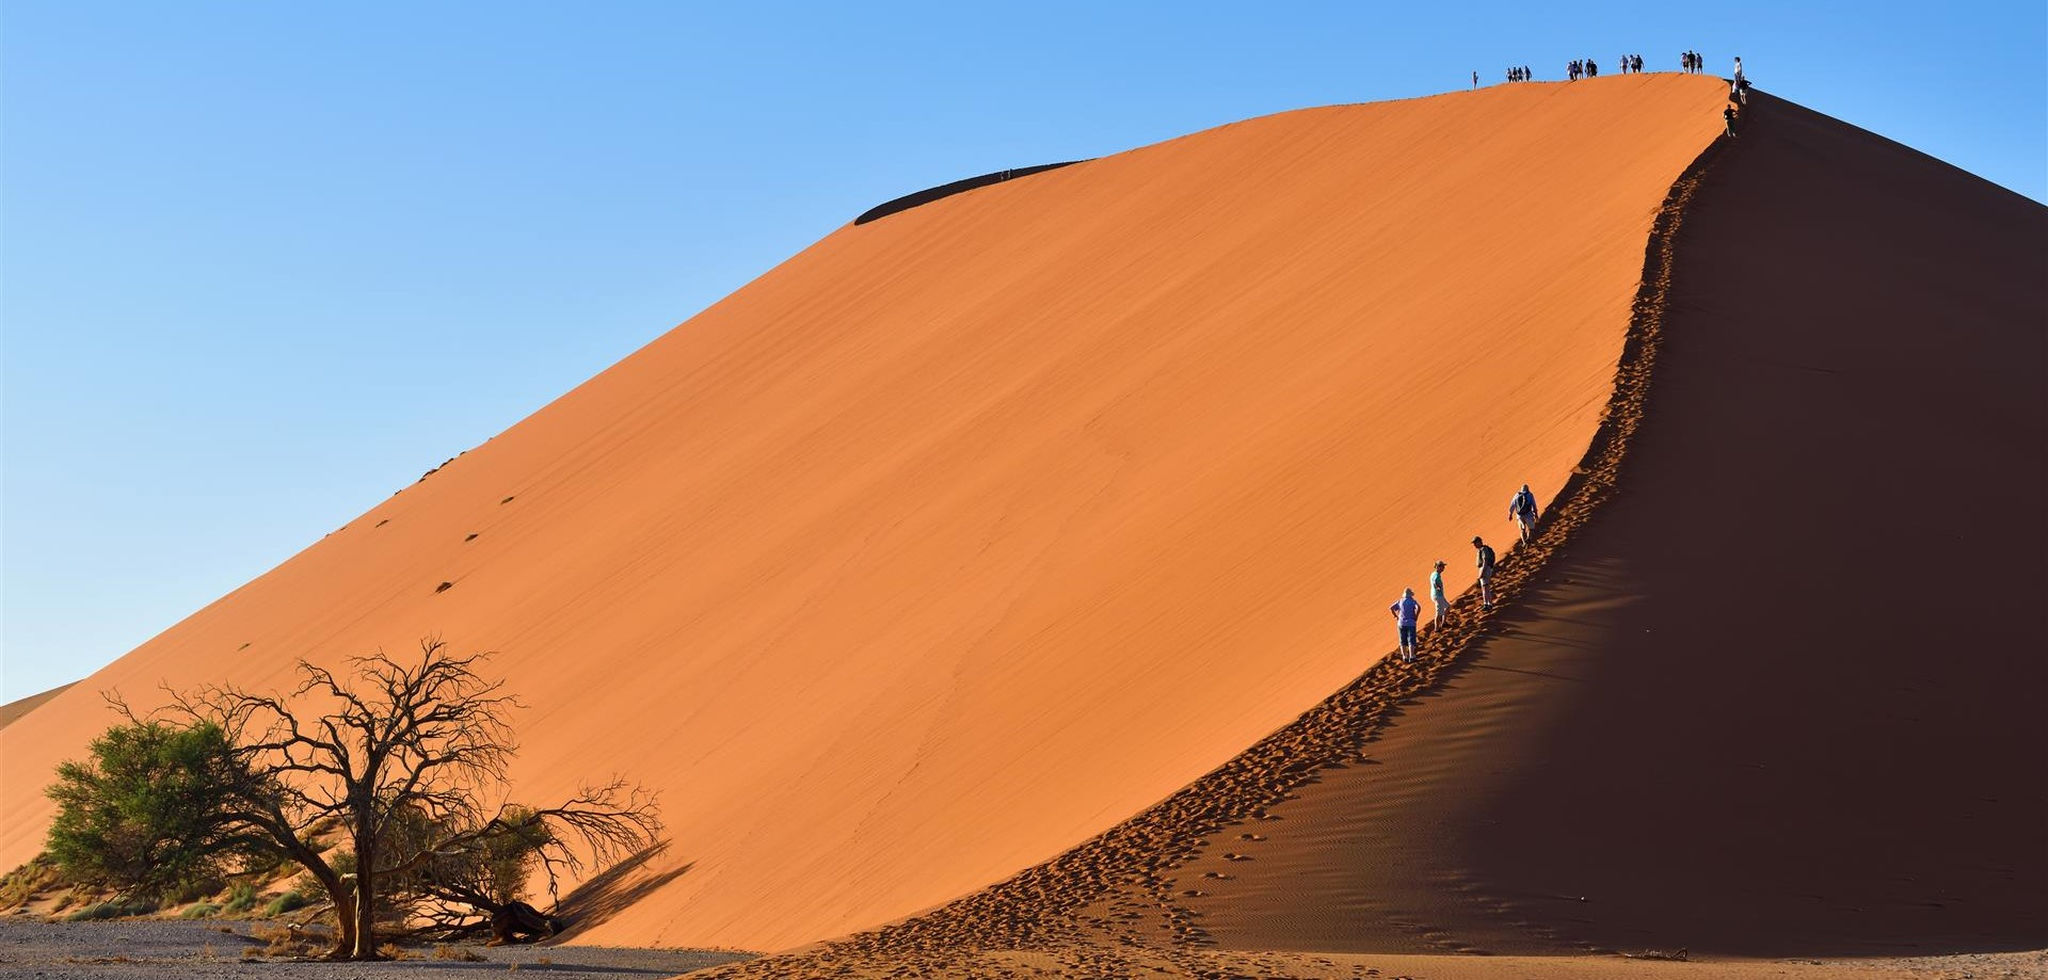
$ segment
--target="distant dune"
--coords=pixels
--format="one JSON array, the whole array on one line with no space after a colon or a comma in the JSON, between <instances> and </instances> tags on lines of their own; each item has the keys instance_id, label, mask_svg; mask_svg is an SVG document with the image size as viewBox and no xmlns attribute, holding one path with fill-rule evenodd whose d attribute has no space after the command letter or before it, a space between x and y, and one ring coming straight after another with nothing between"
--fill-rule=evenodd
<instances>
[{"instance_id":1,"label":"distant dune","mask_svg":"<svg viewBox=\"0 0 2048 980\"><path fill-rule=\"evenodd\" d=\"M0 706L0 728L4 728L42 704L62 693L73 685L65 684L49 690L15 700Z\"/></svg>"},{"instance_id":2,"label":"distant dune","mask_svg":"<svg viewBox=\"0 0 2048 980\"><path fill-rule=\"evenodd\" d=\"M1110 827L1241 750L1354 677L1393 645L1384 606L1447 557L1454 591L1469 585L1471 534L1507 537L1506 495L1526 480L1548 498L1584 452L1609 392L1652 218L1670 183L1719 129L1720 87L1710 79L1648 76L1283 113L971 191L831 235L676 330L0 732L0 864L34 854L48 813L39 787L107 721L97 691L145 697L159 681L283 685L294 657L328 661L437 632L463 648L489 648L532 708L520 718L519 795L538 799L617 771L661 788L674 843L646 869L647 895L576 941L778 948L870 927L975 890Z\"/></svg>"}]
</instances>

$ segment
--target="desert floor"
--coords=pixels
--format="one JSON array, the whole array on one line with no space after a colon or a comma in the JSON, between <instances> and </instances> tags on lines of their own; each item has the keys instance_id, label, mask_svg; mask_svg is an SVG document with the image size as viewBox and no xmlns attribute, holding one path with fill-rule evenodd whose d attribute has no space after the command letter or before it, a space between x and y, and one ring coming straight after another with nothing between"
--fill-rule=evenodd
<instances>
[{"instance_id":1,"label":"desert floor","mask_svg":"<svg viewBox=\"0 0 2048 980\"><path fill-rule=\"evenodd\" d=\"M485 958L483 962L425 959L370 964L241 960L244 949L260 949L264 944L249 935L251 927L262 923L155 921L53 923L16 918L0 921L0 979L96 977L174 980L253 977L288 978L295 980L352 980L399 976L412 980L454 980L506 973L537 974L552 978L610 978L614 980L667 977L743 958L742 954L717 951L525 946L472 949Z\"/></svg>"}]
</instances>

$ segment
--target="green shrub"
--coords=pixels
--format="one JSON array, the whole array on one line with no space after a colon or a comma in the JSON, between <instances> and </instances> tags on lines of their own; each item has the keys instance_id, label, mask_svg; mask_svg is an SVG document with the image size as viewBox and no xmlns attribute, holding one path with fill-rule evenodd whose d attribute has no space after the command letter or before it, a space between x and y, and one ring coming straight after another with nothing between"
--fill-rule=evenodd
<instances>
[{"instance_id":1,"label":"green shrub","mask_svg":"<svg viewBox=\"0 0 2048 980\"><path fill-rule=\"evenodd\" d=\"M274 898L263 908L263 914L267 916L277 916L303 908L310 904L310 900L304 895L297 891L289 891Z\"/></svg>"},{"instance_id":2,"label":"green shrub","mask_svg":"<svg viewBox=\"0 0 2048 980\"><path fill-rule=\"evenodd\" d=\"M115 725L91 743L88 761L63 763L46 793L59 809L47 833L47 853L67 880L159 897L185 894L222 879L225 867L251 852L251 841L230 831L217 814L235 804L243 791L227 734L217 725L204 723L183 727L152 721Z\"/></svg>"},{"instance_id":3,"label":"green shrub","mask_svg":"<svg viewBox=\"0 0 2048 980\"><path fill-rule=\"evenodd\" d=\"M200 903L184 909L180 914L180 918L189 919L212 917L221 911L221 906L210 903Z\"/></svg>"},{"instance_id":4,"label":"green shrub","mask_svg":"<svg viewBox=\"0 0 2048 980\"><path fill-rule=\"evenodd\" d=\"M254 886L245 882L236 884L230 888L228 900L223 907L224 911L231 914L237 914L245 912L254 907L257 897L257 892Z\"/></svg>"},{"instance_id":5,"label":"green shrub","mask_svg":"<svg viewBox=\"0 0 2048 980\"><path fill-rule=\"evenodd\" d=\"M153 902L139 899L124 900L116 899L93 903L77 910L66 916L66 921L74 922L107 920L131 916L144 915L155 911L157 907Z\"/></svg>"},{"instance_id":6,"label":"green shrub","mask_svg":"<svg viewBox=\"0 0 2048 980\"><path fill-rule=\"evenodd\" d=\"M219 892L224 885L219 878L205 877L176 884L166 894L167 904L180 905L197 901Z\"/></svg>"}]
</instances>

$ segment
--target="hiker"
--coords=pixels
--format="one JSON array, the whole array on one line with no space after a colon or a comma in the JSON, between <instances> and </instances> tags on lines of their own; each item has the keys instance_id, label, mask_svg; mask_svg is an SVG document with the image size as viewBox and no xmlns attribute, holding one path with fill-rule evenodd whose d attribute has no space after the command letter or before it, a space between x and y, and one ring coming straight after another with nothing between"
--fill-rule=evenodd
<instances>
[{"instance_id":1,"label":"hiker","mask_svg":"<svg viewBox=\"0 0 2048 980\"><path fill-rule=\"evenodd\" d=\"M1538 515L1537 503L1529 485L1524 484L1511 500L1509 515L1511 520L1517 523L1522 545L1526 546L1531 543Z\"/></svg>"},{"instance_id":2,"label":"hiker","mask_svg":"<svg viewBox=\"0 0 2048 980\"><path fill-rule=\"evenodd\" d=\"M1495 552L1491 547L1485 544L1480 536L1476 536L1471 540L1476 552L1476 566L1478 570L1478 581L1483 611L1490 611L1492 600L1490 583L1495 571L1497 561Z\"/></svg>"},{"instance_id":3,"label":"hiker","mask_svg":"<svg viewBox=\"0 0 2048 980\"><path fill-rule=\"evenodd\" d=\"M1726 135L1732 138L1736 136L1735 122L1738 116L1736 105L1732 102L1724 108L1724 120L1726 127Z\"/></svg>"},{"instance_id":4,"label":"hiker","mask_svg":"<svg viewBox=\"0 0 2048 980\"><path fill-rule=\"evenodd\" d=\"M1397 622L1400 650L1404 662L1414 661L1417 646L1416 640L1417 620L1419 613L1419 605L1414 597L1412 588L1404 589L1404 596L1389 607L1391 613Z\"/></svg>"},{"instance_id":5,"label":"hiker","mask_svg":"<svg viewBox=\"0 0 2048 980\"><path fill-rule=\"evenodd\" d=\"M1737 98L1743 106L1747 106L1747 96L1750 89L1750 81L1745 77L1737 80L1735 84L1735 92Z\"/></svg>"},{"instance_id":6,"label":"hiker","mask_svg":"<svg viewBox=\"0 0 2048 980\"><path fill-rule=\"evenodd\" d=\"M1633 71L1640 74L1643 70L1644 62L1642 55L1638 54L1633 56Z\"/></svg>"},{"instance_id":7,"label":"hiker","mask_svg":"<svg viewBox=\"0 0 2048 980\"><path fill-rule=\"evenodd\" d=\"M1587 59L1585 66L1586 73L1588 77L1597 77L1598 73L1597 63L1591 59Z\"/></svg>"},{"instance_id":8,"label":"hiker","mask_svg":"<svg viewBox=\"0 0 2048 980\"><path fill-rule=\"evenodd\" d=\"M1474 69L1471 74L1472 86L1475 91L1479 86L1479 73Z\"/></svg>"},{"instance_id":9,"label":"hiker","mask_svg":"<svg viewBox=\"0 0 2048 980\"><path fill-rule=\"evenodd\" d=\"M1436 560L1429 580L1431 599L1434 609L1433 627L1436 631L1444 628L1450 603L1446 595L1442 575L1447 563L1442 560Z\"/></svg>"}]
</instances>

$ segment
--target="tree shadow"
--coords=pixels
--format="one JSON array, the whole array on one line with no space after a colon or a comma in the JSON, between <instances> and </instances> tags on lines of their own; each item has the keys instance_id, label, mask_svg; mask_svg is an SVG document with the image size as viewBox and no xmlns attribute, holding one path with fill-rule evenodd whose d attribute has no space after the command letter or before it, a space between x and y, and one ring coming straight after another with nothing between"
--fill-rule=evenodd
<instances>
[{"instance_id":1,"label":"tree shadow","mask_svg":"<svg viewBox=\"0 0 2048 980\"><path fill-rule=\"evenodd\" d=\"M648 872L645 867L668 849L668 842L660 842L636 853L580 885L556 905L554 916L567 922L569 926L547 941L551 945L564 942L602 923L691 870L694 862L658 872Z\"/></svg>"}]
</instances>

